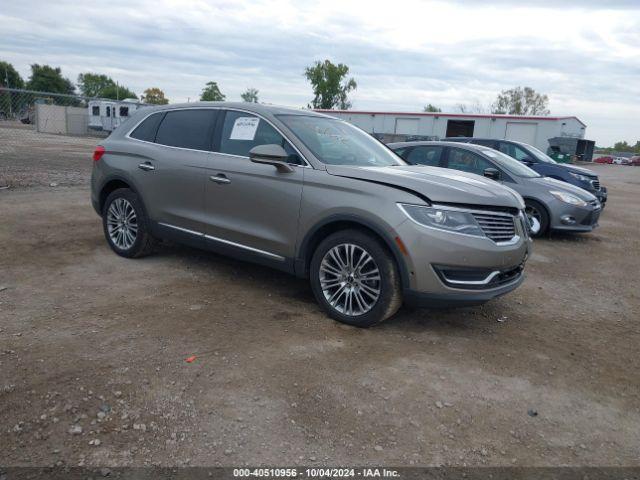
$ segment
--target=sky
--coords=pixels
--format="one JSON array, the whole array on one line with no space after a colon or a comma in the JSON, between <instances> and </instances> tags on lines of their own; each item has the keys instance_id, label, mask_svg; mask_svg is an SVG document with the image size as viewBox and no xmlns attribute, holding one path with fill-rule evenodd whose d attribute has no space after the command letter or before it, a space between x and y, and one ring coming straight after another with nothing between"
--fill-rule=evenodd
<instances>
[{"instance_id":1,"label":"sky","mask_svg":"<svg viewBox=\"0 0 640 480\"><path fill-rule=\"evenodd\" d=\"M275 0L187 1L165 0L111 0L107 2L32 0L0 0L0 60L9 61L27 79L33 62L61 67L64 75L75 82L80 72L104 73L139 94L152 85L161 88L172 103L197 99L205 83L214 79L229 100L240 100L240 94L250 87L259 89L260 101L296 107L306 106L313 97L311 87L304 77L304 69L315 61L327 59L348 65L359 87L350 96L354 110L417 112L428 102L454 113L458 104L489 106L501 90L524 85L548 95L551 115L575 115L587 124L586 137L606 147L622 139L634 144L640 137L640 0L525 1L489 0L421 1Z\"/></svg>"}]
</instances>

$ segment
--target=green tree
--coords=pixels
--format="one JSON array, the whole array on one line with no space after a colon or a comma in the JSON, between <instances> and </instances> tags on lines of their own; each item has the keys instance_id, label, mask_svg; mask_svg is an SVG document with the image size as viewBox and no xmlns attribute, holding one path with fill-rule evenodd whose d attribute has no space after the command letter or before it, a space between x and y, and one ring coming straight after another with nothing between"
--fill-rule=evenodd
<instances>
[{"instance_id":1,"label":"green tree","mask_svg":"<svg viewBox=\"0 0 640 480\"><path fill-rule=\"evenodd\" d=\"M245 92L241 94L241 97L244 102L253 103L258 103L258 95L259 91L257 89L253 88L248 88Z\"/></svg>"},{"instance_id":2,"label":"green tree","mask_svg":"<svg viewBox=\"0 0 640 480\"><path fill-rule=\"evenodd\" d=\"M24 88L24 81L20 75L15 69L11 63L0 61L0 86L11 88L15 88L20 89Z\"/></svg>"},{"instance_id":3,"label":"green tree","mask_svg":"<svg viewBox=\"0 0 640 480\"><path fill-rule=\"evenodd\" d=\"M440 108L433 105L429 103L423 109L424 112L427 112L438 113L443 111Z\"/></svg>"},{"instance_id":4,"label":"green tree","mask_svg":"<svg viewBox=\"0 0 640 480\"><path fill-rule=\"evenodd\" d=\"M114 80L106 75L88 72L79 74L77 82L80 91L84 96L93 97L103 97L102 92L109 87L115 86Z\"/></svg>"},{"instance_id":5,"label":"green tree","mask_svg":"<svg viewBox=\"0 0 640 480\"><path fill-rule=\"evenodd\" d=\"M314 98L309 106L310 108L321 109L329 109L338 108L343 110L351 108L351 103L348 99L348 93L357 88L357 83L353 78L345 79L350 69L347 65L342 64L334 65L329 59L322 62L318 61L312 66L305 68L305 75L313 87Z\"/></svg>"},{"instance_id":6,"label":"green tree","mask_svg":"<svg viewBox=\"0 0 640 480\"><path fill-rule=\"evenodd\" d=\"M137 94L126 87L114 83L113 85L110 85L101 90L98 96L104 98L119 100L130 99L138 99Z\"/></svg>"},{"instance_id":7,"label":"green tree","mask_svg":"<svg viewBox=\"0 0 640 480\"><path fill-rule=\"evenodd\" d=\"M26 89L46 92L66 94L75 94L75 87L69 79L62 76L61 69L58 67L54 68L48 65L31 64L31 75L27 84Z\"/></svg>"},{"instance_id":8,"label":"green tree","mask_svg":"<svg viewBox=\"0 0 640 480\"><path fill-rule=\"evenodd\" d=\"M545 116L550 114L548 107L548 96L538 93L533 89L529 87L518 87L507 90L503 90L497 97L492 107L492 113L500 114L523 115L541 115Z\"/></svg>"},{"instance_id":9,"label":"green tree","mask_svg":"<svg viewBox=\"0 0 640 480\"><path fill-rule=\"evenodd\" d=\"M210 80L206 85L202 92L200 99L202 101L224 101L227 97L223 94L222 94L216 82Z\"/></svg>"},{"instance_id":10,"label":"green tree","mask_svg":"<svg viewBox=\"0 0 640 480\"><path fill-rule=\"evenodd\" d=\"M156 87L152 87L145 90L141 99L143 102L151 104L162 105L168 104L169 100L165 96L164 92L160 88Z\"/></svg>"}]
</instances>

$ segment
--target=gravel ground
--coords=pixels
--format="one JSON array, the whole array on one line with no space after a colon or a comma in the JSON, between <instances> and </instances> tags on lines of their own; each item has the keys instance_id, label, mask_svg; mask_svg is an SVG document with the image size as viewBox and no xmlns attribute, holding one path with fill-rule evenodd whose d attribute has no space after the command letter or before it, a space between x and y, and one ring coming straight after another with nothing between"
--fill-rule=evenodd
<instances>
[{"instance_id":1,"label":"gravel ground","mask_svg":"<svg viewBox=\"0 0 640 480\"><path fill-rule=\"evenodd\" d=\"M172 466L177 465L489 465L546 466L569 465L640 466L640 384L638 272L640 268L640 168L593 164L611 194L597 232L576 236L556 236L536 242L523 287L482 307L440 311L405 309L379 327L361 331L332 322L319 311L306 282L278 272L188 248L165 245L152 257L131 261L113 255L103 238L100 221L91 208L87 183L95 140L33 134L21 140L0 128L0 182L17 188L0 190L0 465Z\"/></svg>"}]
</instances>

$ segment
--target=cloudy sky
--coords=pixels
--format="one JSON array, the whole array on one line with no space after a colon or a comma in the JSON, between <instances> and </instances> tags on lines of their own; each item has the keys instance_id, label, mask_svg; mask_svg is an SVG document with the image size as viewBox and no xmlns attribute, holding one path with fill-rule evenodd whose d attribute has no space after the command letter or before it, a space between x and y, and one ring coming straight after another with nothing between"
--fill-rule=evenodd
<instances>
[{"instance_id":1,"label":"cloudy sky","mask_svg":"<svg viewBox=\"0 0 640 480\"><path fill-rule=\"evenodd\" d=\"M246 87L258 88L261 101L298 107L306 105L312 98L310 87L303 75L304 67L326 58L347 64L359 87L351 97L354 109L406 111L419 111L428 102L452 112L458 103L489 105L500 90L522 84L549 95L551 115L576 115L588 125L586 136L605 146L622 139L633 142L640 139L640 0L574 1L552 1L462 0L445 2L324 0L318 2L269 0L111 0L107 2L0 0L0 60L10 61L26 79L32 62L60 66L66 76L75 81L80 72L94 71L107 74L139 94L147 87L160 86L172 102L197 99L205 82L215 79L229 100L237 100Z\"/></svg>"}]
</instances>

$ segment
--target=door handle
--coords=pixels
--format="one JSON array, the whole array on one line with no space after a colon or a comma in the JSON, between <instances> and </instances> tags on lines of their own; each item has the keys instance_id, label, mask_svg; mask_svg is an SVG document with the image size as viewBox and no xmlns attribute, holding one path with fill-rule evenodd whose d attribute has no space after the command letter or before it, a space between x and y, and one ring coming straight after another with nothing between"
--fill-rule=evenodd
<instances>
[{"instance_id":1,"label":"door handle","mask_svg":"<svg viewBox=\"0 0 640 480\"><path fill-rule=\"evenodd\" d=\"M210 175L209 180L220 184L227 184L231 183L231 180L227 178L224 174L217 174L219 175L211 176Z\"/></svg>"},{"instance_id":2,"label":"door handle","mask_svg":"<svg viewBox=\"0 0 640 480\"><path fill-rule=\"evenodd\" d=\"M155 167L150 163L149 162L145 162L138 165L138 168L145 171L150 171L155 170Z\"/></svg>"}]
</instances>

